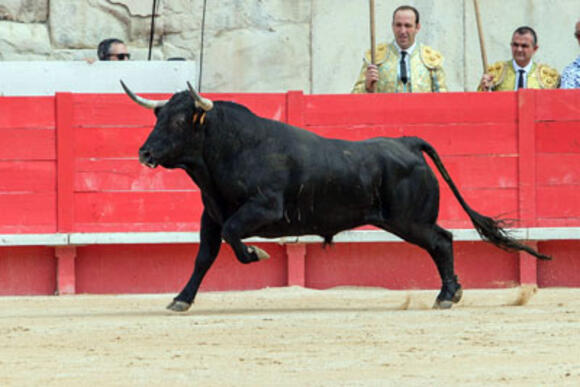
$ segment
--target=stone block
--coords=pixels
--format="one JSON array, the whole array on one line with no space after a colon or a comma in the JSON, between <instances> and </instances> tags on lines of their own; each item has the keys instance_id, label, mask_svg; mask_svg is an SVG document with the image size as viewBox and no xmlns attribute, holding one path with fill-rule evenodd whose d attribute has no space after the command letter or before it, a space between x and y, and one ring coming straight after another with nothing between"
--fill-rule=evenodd
<instances>
[{"instance_id":1,"label":"stone block","mask_svg":"<svg viewBox=\"0 0 580 387\"><path fill-rule=\"evenodd\" d=\"M15 21L25 23L31 23L46 22L48 17L48 0L2 0L0 3L0 20Z\"/></svg>"},{"instance_id":2,"label":"stone block","mask_svg":"<svg viewBox=\"0 0 580 387\"><path fill-rule=\"evenodd\" d=\"M45 24L27 24L15 22L4 21L0 21L0 60L45 60L51 52L51 47L47 29Z\"/></svg>"},{"instance_id":3,"label":"stone block","mask_svg":"<svg viewBox=\"0 0 580 387\"><path fill-rule=\"evenodd\" d=\"M284 24L276 26L274 31L245 29L230 31L221 31L218 36L209 39L204 56L203 70L203 91L208 92L284 92L288 90L303 90L309 92L310 83L309 24Z\"/></svg>"}]
</instances>

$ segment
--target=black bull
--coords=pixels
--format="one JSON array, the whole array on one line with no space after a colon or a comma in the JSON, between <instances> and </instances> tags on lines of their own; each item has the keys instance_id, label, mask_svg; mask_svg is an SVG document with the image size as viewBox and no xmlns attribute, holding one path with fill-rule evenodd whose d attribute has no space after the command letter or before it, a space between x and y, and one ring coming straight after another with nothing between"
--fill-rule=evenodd
<instances>
[{"instance_id":1,"label":"black bull","mask_svg":"<svg viewBox=\"0 0 580 387\"><path fill-rule=\"evenodd\" d=\"M131 99L144 106L154 109L157 117L156 125L139 152L140 162L150 167L183 168L200 189L204 206L201 222L200 245L192 276L184 288L167 308L177 311L185 311L191 306L204 276L217 257L223 239L231 246L238 260L245 264L268 258L267 253L256 247L244 245L242 239L253 236L268 237L319 235L328 243L341 231L369 224L383 229L426 250L434 261L442 281L442 285L434 307L448 308L461 299L462 290L454 271L452 234L436 224L439 208L439 189L437 179L423 157L423 151L430 157L482 238L503 249L525 251L541 259L550 258L511 238L502 227L505 222L481 215L469 207L452 181L434 148L422 139L414 137L390 138L383 137L354 142L323 138L305 130L257 116L241 105L222 101L213 102L202 97L189 85L189 92L176 93L169 101L150 101L135 95L122 84Z\"/></svg>"}]
</instances>

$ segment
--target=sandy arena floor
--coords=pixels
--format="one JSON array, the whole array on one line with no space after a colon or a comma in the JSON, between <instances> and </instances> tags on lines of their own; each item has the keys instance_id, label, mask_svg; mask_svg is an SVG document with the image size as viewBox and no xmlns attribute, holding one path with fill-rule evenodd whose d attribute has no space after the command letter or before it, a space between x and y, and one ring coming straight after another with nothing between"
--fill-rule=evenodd
<instances>
[{"instance_id":1,"label":"sandy arena floor","mask_svg":"<svg viewBox=\"0 0 580 387\"><path fill-rule=\"evenodd\" d=\"M172 295L25 297L0 297L0 386L40 385L167 385L229 386L288 385L310 386L363 385L549 385L580 386L580 289L540 289L525 306L514 306L531 293L516 289L492 290L466 290L461 304L448 311L430 310L436 291L394 291L372 288L342 288L320 291L293 287L243 292L208 292L199 294L196 304L185 314L175 314L164 310Z\"/></svg>"}]
</instances>

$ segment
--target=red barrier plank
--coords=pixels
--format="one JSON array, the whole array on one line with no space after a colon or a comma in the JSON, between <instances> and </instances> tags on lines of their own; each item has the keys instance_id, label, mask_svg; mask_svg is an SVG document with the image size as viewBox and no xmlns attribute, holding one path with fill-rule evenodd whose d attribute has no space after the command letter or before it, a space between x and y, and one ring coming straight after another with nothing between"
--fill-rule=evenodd
<instances>
[{"instance_id":1,"label":"red barrier plank","mask_svg":"<svg viewBox=\"0 0 580 387\"><path fill-rule=\"evenodd\" d=\"M535 116L537 121L580 121L580 93L576 90L536 90L537 106Z\"/></svg>"},{"instance_id":2,"label":"red barrier plank","mask_svg":"<svg viewBox=\"0 0 580 387\"><path fill-rule=\"evenodd\" d=\"M325 95L311 95L305 96L305 124L311 126L323 125L398 124L421 123L442 123L493 122L510 123L515 121L516 116L515 93L450 93L438 94L426 93L404 94Z\"/></svg>"},{"instance_id":3,"label":"red barrier plank","mask_svg":"<svg viewBox=\"0 0 580 387\"><path fill-rule=\"evenodd\" d=\"M566 218L571 217L576 218L580 217L580 200L578 200L579 194L578 185L561 186L543 186L537 188L537 216L540 218Z\"/></svg>"},{"instance_id":4,"label":"red barrier plank","mask_svg":"<svg viewBox=\"0 0 580 387\"><path fill-rule=\"evenodd\" d=\"M53 160L56 158L55 129L21 129L3 128L1 130L0 153L0 160Z\"/></svg>"},{"instance_id":5,"label":"red barrier plank","mask_svg":"<svg viewBox=\"0 0 580 387\"><path fill-rule=\"evenodd\" d=\"M460 190L471 188L517 188L517 157L507 156L448 156L443 158L443 162L452 179L458 184ZM436 175L440 180L440 184L446 184L441 178L439 172L434 169Z\"/></svg>"},{"instance_id":6,"label":"red barrier plank","mask_svg":"<svg viewBox=\"0 0 580 387\"><path fill-rule=\"evenodd\" d=\"M96 126L136 126L152 128L155 122L155 117L153 112L137 105L124 94L75 94L74 103L74 118L75 126L85 127ZM203 94L211 99L237 102L247 107L256 114L264 117L282 121L286 120L286 94ZM143 97L158 100L170 98L169 94L142 94Z\"/></svg>"},{"instance_id":7,"label":"red barrier plank","mask_svg":"<svg viewBox=\"0 0 580 387\"><path fill-rule=\"evenodd\" d=\"M0 129L13 129L17 128L36 129L53 129L55 126L55 110L53 97L0 97Z\"/></svg>"},{"instance_id":8,"label":"red barrier plank","mask_svg":"<svg viewBox=\"0 0 580 387\"><path fill-rule=\"evenodd\" d=\"M517 129L514 123L511 122L506 124L485 124L439 125L426 124L422 125L409 126L404 129L404 134L408 136L417 136L423 138L433 146L440 155L512 155L517 154Z\"/></svg>"},{"instance_id":9,"label":"red barrier plank","mask_svg":"<svg viewBox=\"0 0 580 387\"><path fill-rule=\"evenodd\" d=\"M56 262L52 248L44 247L27 246L25 247L2 247L0 251L0 295L53 295L56 288Z\"/></svg>"},{"instance_id":10,"label":"red barrier plank","mask_svg":"<svg viewBox=\"0 0 580 387\"><path fill-rule=\"evenodd\" d=\"M200 190L183 170L177 169L169 170L161 168L151 169L140 164L137 159L76 159L75 192L123 191L181 191L185 190L192 191Z\"/></svg>"},{"instance_id":11,"label":"red barrier plank","mask_svg":"<svg viewBox=\"0 0 580 387\"><path fill-rule=\"evenodd\" d=\"M548 241L546 242L539 242L539 247L542 252L555 258L551 261L538 261L538 284L541 287L558 286L580 287L580 241Z\"/></svg>"},{"instance_id":12,"label":"red barrier plank","mask_svg":"<svg viewBox=\"0 0 580 387\"><path fill-rule=\"evenodd\" d=\"M377 286L393 289L439 289L441 283L434 264L428 253L413 245L406 243L392 243L386 244L376 243L354 244L338 244L326 249L318 245L309 245L306 263L307 286L320 289L343 285L360 286ZM455 246L456 271L463 286L471 288L508 287L516 284L518 276L517 254L508 253L493 246L482 242L457 242Z\"/></svg>"},{"instance_id":13,"label":"red barrier plank","mask_svg":"<svg viewBox=\"0 0 580 387\"><path fill-rule=\"evenodd\" d=\"M0 161L0 192L25 192L29 193L36 192L54 192L56 188L55 184L56 170L55 161Z\"/></svg>"},{"instance_id":14,"label":"red barrier plank","mask_svg":"<svg viewBox=\"0 0 580 387\"><path fill-rule=\"evenodd\" d=\"M142 107L131 101L129 97L123 94L73 94L73 127L103 127L110 126L117 127L122 126L145 127L152 127L155 122L155 116L153 111ZM146 98L157 99L165 99L170 97L170 95L164 94L143 94L142 96Z\"/></svg>"},{"instance_id":15,"label":"red barrier plank","mask_svg":"<svg viewBox=\"0 0 580 387\"><path fill-rule=\"evenodd\" d=\"M537 155L537 185L542 186L567 185L569 186L576 185L580 190L580 153L576 154L545 154L541 153Z\"/></svg>"},{"instance_id":16,"label":"red barrier plank","mask_svg":"<svg viewBox=\"0 0 580 387\"><path fill-rule=\"evenodd\" d=\"M377 286L391 289L426 288L434 289L441 286L439 281L435 265L429 255L418 247L403 243L391 243L387 244L377 243L350 243L348 244L336 244L325 249L320 245L308 245L306 263L306 286L311 288L322 289L338 286Z\"/></svg>"},{"instance_id":17,"label":"red barrier plank","mask_svg":"<svg viewBox=\"0 0 580 387\"><path fill-rule=\"evenodd\" d=\"M257 115L263 117L279 121L286 122L287 118L286 105L286 93L230 93L210 93L208 94L204 94L204 96L213 100L229 101L238 103L245 106Z\"/></svg>"},{"instance_id":18,"label":"red barrier plank","mask_svg":"<svg viewBox=\"0 0 580 387\"><path fill-rule=\"evenodd\" d=\"M191 244L180 244L178 245L110 245L79 247L77 251L77 278L76 285L78 293L104 293L108 294L125 293L154 293L167 292L176 293L183 287L191 275L198 246ZM234 290L243 290L286 285L286 263L283 246L272 244L257 244L271 255L271 259L248 265L243 265L236 260L229 246L223 245L217 259L202 284L201 291Z\"/></svg>"},{"instance_id":19,"label":"red barrier plank","mask_svg":"<svg viewBox=\"0 0 580 387\"><path fill-rule=\"evenodd\" d=\"M507 218L518 218L518 191L514 188L507 188L505 189L460 189L461 194L470 207L476 211L487 216ZM453 221L460 220L464 221L472 227L468 217L448 187L441 185L440 219L442 223L449 221ZM454 225L458 223L446 223L449 225Z\"/></svg>"},{"instance_id":20,"label":"red barrier plank","mask_svg":"<svg viewBox=\"0 0 580 387\"><path fill-rule=\"evenodd\" d=\"M500 155L517 154L516 124L467 124L447 125L431 124L415 125L409 124L395 126L387 125L372 125L366 126L360 125L350 126L346 125L338 126L307 126L308 130L327 138L336 138L353 141L358 141L376 137L390 137L413 136L421 137L434 146L440 155L487 155L496 154Z\"/></svg>"},{"instance_id":21,"label":"red barrier plank","mask_svg":"<svg viewBox=\"0 0 580 387\"><path fill-rule=\"evenodd\" d=\"M567 122L563 121L559 122L536 122L536 151L542 153L580 153L580 119L572 122Z\"/></svg>"},{"instance_id":22,"label":"red barrier plank","mask_svg":"<svg viewBox=\"0 0 580 387\"><path fill-rule=\"evenodd\" d=\"M200 191L185 191L180 193L170 192L143 192L139 193L123 192L89 193L79 193L75 195L74 211L75 215L75 231L84 232L137 231L198 231L202 210Z\"/></svg>"},{"instance_id":23,"label":"red barrier plank","mask_svg":"<svg viewBox=\"0 0 580 387\"><path fill-rule=\"evenodd\" d=\"M500 288L516 286L519 279L519 273L518 254L504 251L488 243L482 242L456 242L454 245L454 252L456 265L456 273L458 274L460 282L465 288Z\"/></svg>"},{"instance_id":24,"label":"red barrier plank","mask_svg":"<svg viewBox=\"0 0 580 387\"><path fill-rule=\"evenodd\" d=\"M21 232L26 233L35 232L39 233L52 232L56 232L56 196L54 192L44 192L42 193L24 193L0 194L0 233L17 233Z\"/></svg>"},{"instance_id":25,"label":"red barrier plank","mask_svg":"<svg viewBox=\"0 0 580 387\"><path fill-rule=\"evenodd\" d=\"M152 129L151 127L134 127L121 126L117 127L89 127L75 128L76 153L76 157L81 158L130 158L134 159L138 158L138 150L143 145Z\"/></svg>"}]
</instances>

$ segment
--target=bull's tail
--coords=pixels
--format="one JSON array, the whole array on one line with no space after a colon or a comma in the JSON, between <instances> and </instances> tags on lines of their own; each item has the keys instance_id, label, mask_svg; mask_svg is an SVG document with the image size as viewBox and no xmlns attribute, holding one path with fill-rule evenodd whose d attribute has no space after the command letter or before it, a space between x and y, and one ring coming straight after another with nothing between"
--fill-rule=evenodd
<instances>
[{"instance_id":1,"label":"bull's tail","mask_svg":"<svg viewBox=\"0 0 580 387\"><path fill-rule=\"evenodd\" d=\"M420 150L426 153L432 160L464 210L465 210L482 239L508 251L515 251L522 250L540 259L546 260L550 260L551 257L540 253L534 249L519 242L508 234L504 228L506 225L506 220L502 219L495 219L480 214L467 205L447 171L435 149L430 144L418 138L417 144Z\"/></svg>"}]
</instances>

